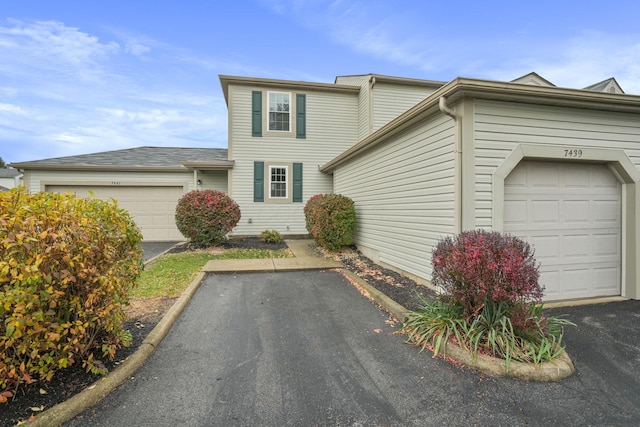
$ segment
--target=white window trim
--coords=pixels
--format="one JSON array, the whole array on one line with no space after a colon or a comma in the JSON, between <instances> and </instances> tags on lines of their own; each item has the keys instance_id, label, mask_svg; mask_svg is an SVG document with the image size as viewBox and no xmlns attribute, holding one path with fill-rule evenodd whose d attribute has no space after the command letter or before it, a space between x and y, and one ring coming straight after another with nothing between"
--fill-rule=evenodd
<instances>
[{"instance_id":1,"label":"white window trim","mask_svg":"<svg viewBox=\"0 0 640 427\"><path fill-rule=\"evenodd\" d=\"M288 165L269 165L268 174L268 198L272 200L289 200L289 189L291 177L290 177ZM285 182L284 180L285 188L285 196L275 197L277 196L272 196L271 188L272 184L272 170L276 168L285 170Z\"/></svg>"},{"instance_id":2,"label":"white window trim","mask_svg":"<svg viewBox=\"0 0 640 427\"><path fill-rule=\"evenodd\" d=\"M291 133L293 129L292 123L293 111L293 105L292 94L291 92L275 91L267 91L266 108L267 113L266 116L266 128L267 132L284 133ZM289 99L289 123L288 130L273 130L269 128L269 116L271 112L270 107L270 98L271 94L284 94L288 95Z\"/></svg>"}]
</instances>

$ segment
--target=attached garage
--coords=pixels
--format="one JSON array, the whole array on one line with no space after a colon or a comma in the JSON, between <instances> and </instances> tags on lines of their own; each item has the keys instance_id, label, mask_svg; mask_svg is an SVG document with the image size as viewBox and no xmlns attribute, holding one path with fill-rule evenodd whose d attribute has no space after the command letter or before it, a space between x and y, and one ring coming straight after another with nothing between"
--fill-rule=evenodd
<instances>
[{"instance_id":1,"label":"attached garage","mask_svg":"<svg viewBox=\"0 0 640 427\"><path fill-rule=\"evenodd\" d=\"M545 299L552 300L621 295L621 185L611 170L603 164L523 161L507 177L504 184L504 231L523 238L535 247L537 260L542 264L540 282L545 288Z\"/></svg>"},{"instance_id":2,"label":"attached garage","mask_svg":"<svg viewBox=\"0 0 640 427\"><path fill-rule=\"evenodd\" d=\"M118 206L129 211L142 232L145 241L172 241L185 239L176 227L174 218L176 205L185 191L183 186L153 186L140 184L135 186L101 186L79 185L47 185L44 190L54 192L71 192L80 197L94 197L102 199L114 199L118 201Z\"/></svg>"},{"instance_id":3,"label":"attached garage","mask_svg":"<svg viewBox=\"0 0 640 427\"><path fill-rule=\"evenodd\" d=\"M414 107L321 167L320 171L334 175L334 192L346 195L354 200L359 221L356 242L360 250L371 259L429 284L432 272L431 255L440 238L454 235L466 230L483 229L509 233L523 238L533 246L540 269L545 301L608 297L640 298L640 96L623 94L621 90L600 92L591 87L581 90L556 87L545 80L530 76L513 82L503 82L458 78L446 84Z\"/></svg>"},{"instance_id":4,"label":"attached garage","mask_svg":"<svg viewBox=\"0 0 640 427\"><path fill-rule=\"evenodd\" d=\"M175 209L179 199L188 192L195 189L212 189L228 192L228 172L235 163L227 160L227 149L205 148L138 147L129 149L40 160L13 165L24 172L24 181L27 188L32 193L44 191L57 192L72 192L77 196L117 200L120 207L129 211L141 230L145 241L179 241L184 239L175 226Z\"/></svg>"}]
</instances>

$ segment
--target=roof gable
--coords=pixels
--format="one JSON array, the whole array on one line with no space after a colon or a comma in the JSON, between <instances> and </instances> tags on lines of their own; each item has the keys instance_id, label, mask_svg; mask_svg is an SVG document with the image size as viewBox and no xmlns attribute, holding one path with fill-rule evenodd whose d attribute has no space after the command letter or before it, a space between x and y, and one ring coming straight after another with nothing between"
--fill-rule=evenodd
<instances>
[{"instance_id":1,"label":"roof gable","mask_svg":"<svg viewBox=\"0 0 640 427\"><path fill-rule=\"evenodd\" d=\"M518 83L538 86L555 87L555 85L542 77L538 74L534 72L531 72L527 74L513 80L512 79L512 83Z\"/></svg>"},{"instance_id":2,"label":"roof gable","mask_svg":"<svg viewBox=\"0 0 640 427\"><path fill-rule=\"evenodd\" d=\"M625 93L617 82L615 78L613 77L602 81L586 87L585 86L584 90L617 94L623 94Z\"/></svg>"}]
</instances>

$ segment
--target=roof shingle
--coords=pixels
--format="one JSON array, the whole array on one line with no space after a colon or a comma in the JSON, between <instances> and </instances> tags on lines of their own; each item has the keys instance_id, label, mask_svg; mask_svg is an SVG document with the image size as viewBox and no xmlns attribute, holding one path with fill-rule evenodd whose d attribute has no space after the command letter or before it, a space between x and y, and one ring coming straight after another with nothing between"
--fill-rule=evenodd
<instances>
[{"instance_id":1,"label":"roof shingle","mask_svg":"<svg viewBox=\"0 0 640 427\"><path fill-rule=\"evenodd\" d=\"M197 148L175 147L160 147L145 146L133 148L79 155L44 159L13 164L14 167L42 166L46 165L57 166L91 166L100 167L107 166L130 167L177 168L182 167L182 162L219 162L228 160L228 150L220 148Z\"/></svg>"}]
</instances>

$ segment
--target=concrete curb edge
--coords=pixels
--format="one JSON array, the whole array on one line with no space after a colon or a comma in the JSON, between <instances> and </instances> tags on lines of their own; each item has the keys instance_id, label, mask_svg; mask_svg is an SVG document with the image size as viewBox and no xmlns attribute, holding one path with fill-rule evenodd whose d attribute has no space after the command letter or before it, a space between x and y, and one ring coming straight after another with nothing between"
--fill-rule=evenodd
<instances>
[{"instance_id":1,"label":"concrete curb edge","mask_svg":"<svg viewBox=\"0 0 640 427\"><path fill-rule=\"evenodd\" d=\"M505 360L480 354L475 356L469 351L452 343L447 343L442 354L468 367L493 376L507 376L526 381L535 381L546 382L557 381L572 375L576 370L568 354L563 350L557 358L550 362L545 362L537 365L515 361L511 361L507 371ZM342 269L341 272L368 292L372 299L402 323L411 312L390 298L350 271Z\"/></svg>"}]
</instances>

